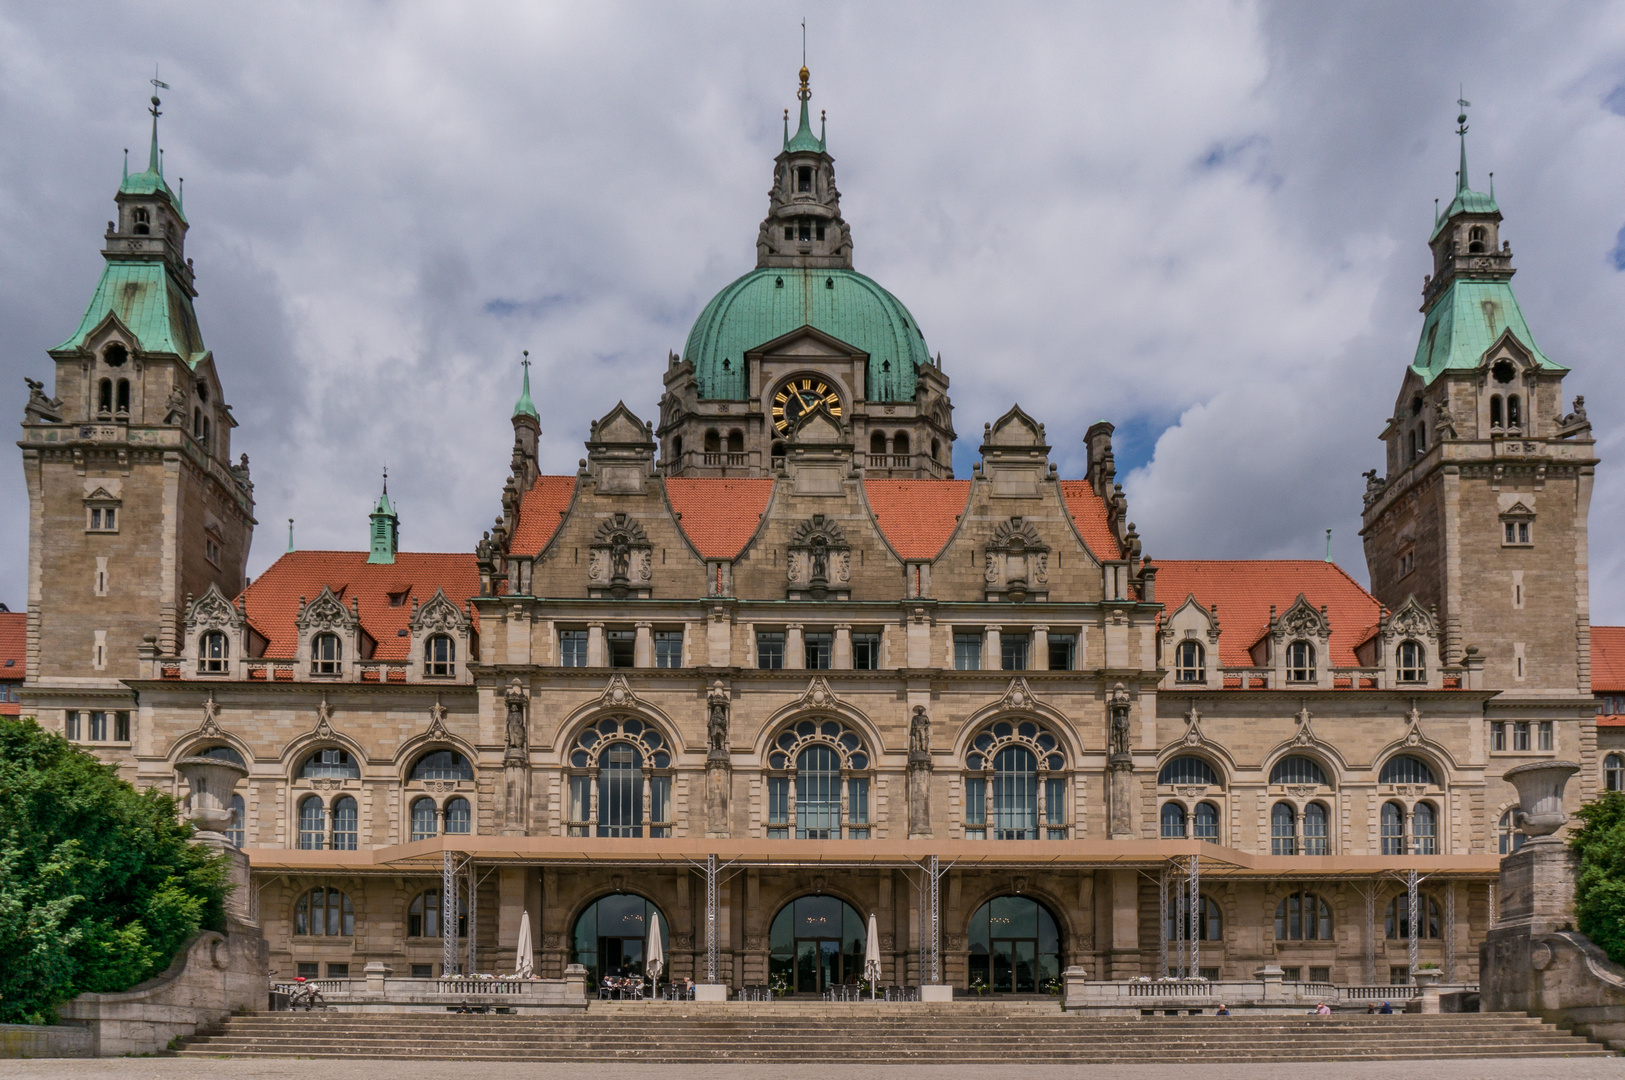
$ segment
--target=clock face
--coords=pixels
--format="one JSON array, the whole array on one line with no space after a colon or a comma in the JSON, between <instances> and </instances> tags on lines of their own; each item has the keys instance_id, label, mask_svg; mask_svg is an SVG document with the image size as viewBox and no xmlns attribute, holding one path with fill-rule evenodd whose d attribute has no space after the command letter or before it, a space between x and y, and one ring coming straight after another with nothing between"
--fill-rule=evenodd
<instances>
[{"instance_id":1,"label":"clock face","mask_svg":"<svg viewBox=\"0 0 1625 1080\"><path fill-rule=\"evenodd\" d=\"M840 417L842 412L839 395L823 381L813 377L795 377L783 383L775 393L772 404L772 418L775 429L781 434L786 433L806 415L818 409L823 409L832 417Z\"/></svg>"}]
</instances>

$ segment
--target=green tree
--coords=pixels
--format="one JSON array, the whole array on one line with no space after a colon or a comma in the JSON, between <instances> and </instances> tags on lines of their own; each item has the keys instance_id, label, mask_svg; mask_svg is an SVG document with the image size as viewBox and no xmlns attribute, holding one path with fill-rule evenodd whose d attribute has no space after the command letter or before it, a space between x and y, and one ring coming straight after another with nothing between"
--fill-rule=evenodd
<instances>
[{"instance_id":1,"label":"green tree","mask_svg":"<svg viewBox=\"0 0 1625 1080\"><path fill-rule=\"evenodd\" d=\"M224 858L208 848L191 842L192 826L177 819L175 799L155 790L140 792L118 777L118 770L39 727L32 718L0 718L0 1022L50 1022L59 1003L79 993L121 991L164 970L185 940L200 929L221 929L224 923L223 901L230 887Z\"/></svg>"},{"instance_id":2,"label":"green tree","mask_svg":"<svg viewBox=\"0 0 1625 1080\"><path fill-rule=\"evenodd\" d=\"M1580 862L1576 890L1578 928L1617 963L1625 963L1625 793L1607 792L1599 799L1582 807L1577 813L1584 824L1571 835L1571 847L1578 853Z\"/></svg>"}]
</instances>

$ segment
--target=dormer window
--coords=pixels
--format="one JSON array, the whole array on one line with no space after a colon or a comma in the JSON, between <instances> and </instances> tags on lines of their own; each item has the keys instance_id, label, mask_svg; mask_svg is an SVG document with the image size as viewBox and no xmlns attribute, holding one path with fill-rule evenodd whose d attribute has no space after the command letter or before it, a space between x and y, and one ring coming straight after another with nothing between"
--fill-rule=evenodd
<instances>
[{"instance_id":1,"label":"dormer window","mask_svg":"<svg viewBox=\"0 0 1625 1080\"><path fill-rule=\"evenodd\" d=\"M797 168L797 192L802 193L811 193L813 189L813 169L808 166L802 166Z\"/></svg>"},{"instance_id":2,"label":"dormer window","mask_svg":"<svg viewBox=\"0 0 1625 1080\"><path fill-rule=\"evenodd\" d=\"M226 633L216 630L205 633L200 639L198 669L201 674L224 674L228 671L229 643Z\"/></svg>"},{"instance_id":3,"label":"dormer window","mask_svg":"<svg viewBox=\"0 0 1625 1080\"><path fill-rule=\"evenodd\" d=\"M1482 226L1473 226L1469 231L1468 253L1483 253L1486 249L1485 241L1488 231Z\"/></svg>"},{"instance_id":4,"label":"dormer window","mask_svg":"<svg viewBox=\"0 0 1625 1080\"><path fill-rule=\"evenodd\" d=\"M132 210L133 233L140 235L150 235L150 220L149 211L142 207L137 207Z\"/></svg>"},{"instance_id":5,"label":"dormer window","mask_svg":"<svg viewBox=\"0 0 1625 1080\"><path fill-rule=\"evenodd\" d=\"M312 675L336 676L341 673L342 663L342 648L340 640L336 634L325 633L316 636L312 642Z\"/></svg>"},{"instance_id":6,"label":"dormer window","mask_svg":"<svg viewBox=\"0 0 1625 1080\"><path fill-rule=\"evenodd\" d=\"M1299 640L1291 643L1287 650L1287 677L1290 682L1311 682L1316 680L1316 651L1314 645L1307 641Z\"/></svg>"},{"instance_id":7,"label":"dormer window","mask_svg":"<svg viewBox=\"0 0 1625 1080\"><path fill-rule=\"evenodd\" d=\"M1205 681L1204 650L1198 642L1188 640L1179 643L1176 653L1176 681L1182 683L1196 683Z\"/></svg>"},{"instance_id":8,"label":"dormer window","mask_svg":"<svg viewBox=\"0 0 1625 1080\"><path fill-rule=\"evenodd\" d=\"M1397 651L1397 680L1404 683L1420 683L1426 681L1425 655L1421 645L1414 641L1405 641L1400 644Z\"/></svg>"}]
</instances>

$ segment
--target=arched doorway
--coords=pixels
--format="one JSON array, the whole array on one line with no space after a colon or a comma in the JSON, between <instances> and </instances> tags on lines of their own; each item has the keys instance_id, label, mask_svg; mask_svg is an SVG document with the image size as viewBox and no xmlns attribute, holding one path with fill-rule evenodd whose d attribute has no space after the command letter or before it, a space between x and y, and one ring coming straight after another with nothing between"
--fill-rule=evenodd
<instances>
[{"instance_id":1,"label":"arched doorway","mask_svg":"<svg viewBox=\"0 0 1625 1080\"><path fill-rule=\"evenodd\" d=\"M968 978L972 985L979 979L995 993L1040 993L1050 980L1059 978L1062 967L1062 953L1057 921L1043 904L1023 896L1005 896L992 899L975 911L968 928L969 952Z\"/></svg>"},{"instance_id":2,"label":"arched doorway","mask_svg":"<svg viewBox=\"0 0 1625 1080\"><path fill-rule=\"evenodd\" d=\"M658 915L663 955L669 957L669 924L653 903L638 895L621 893L604 896L586 908L577 919L572 940L572 962L581 964L586 968L590 987L606 976L626 977L644 974L643 962L651 918Z\"/></svg>"},{"instance_id":3,"label":"arched doorway","mask_svg":"<svg viewBox=\"0 0 1625 1080\"><path fill-rule=\"evenodd\" d=\"M770 937L770 975L776 982L781 976L789 992L816 994L831 986L857 982L862 976L866 944L866 920L854 908L837 897L825 895L803 896L786 905L773 920Z\"/></svg>"}]
</instances>

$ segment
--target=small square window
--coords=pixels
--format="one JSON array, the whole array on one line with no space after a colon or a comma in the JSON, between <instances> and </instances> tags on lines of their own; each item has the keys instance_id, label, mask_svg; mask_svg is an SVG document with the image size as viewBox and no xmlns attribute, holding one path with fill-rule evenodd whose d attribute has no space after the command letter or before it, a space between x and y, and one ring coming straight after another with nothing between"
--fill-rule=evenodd
<instances>
[{"instance_id":1,"label":"small square window","mask_svg":"<svg viewBox=\"0 0 1625 1080\"><path fill-rule=\"evenodd\" d=\"M1290 982L1301 982L1302 972L1301 966L1283 966L1283 981Z\"/></svg>"},{"instance_id":2,"label":"small square window","mask_svg":"<svg viewBox=\"0 0 1625 1080\"><path fill-rule=\"evenodd\" d=\"M682 656L683 632L679 631L658 631L654 633L655 663L656 668L677 668L681 666Z\"/></svg>"},{"instance_id":3,"label":"small square window","mask_svg":"<svg viewBox=\"0 0 1625 1080\"><path fill-rule=\"evenodd\" d=\"M584 630L566 630L560 632L560 665L564 667L585 667L587 663L587 654L588 632Z\"/></svg>"},{"instance_id":4,"label":"small square window","mask_svg":"<svg viewBox=\"0 0 1625 1080\"><path fill-rule=\"evenodd\" d=\"M873 633L853 633L852 640L853 668L859 670L878 670L880 655L880 635Z\"/></svg>"},{"instance_id":5,"label":"small square window","mask_svg":"<svg viewBox=\"0 0 1625 1080\"><path fill-rule=\"evenodd\" d=\"M1048 637L1049 670L1073 671L1075 661L1076 635L1051 633Z\"/></svg>"},{"instance_id":6,"label":"small square window","mask_svg":"<svg viewBox=\"0 0 1625 1080\"><path fill-rule=\"evenodd\" d=\"M972 633L956 633L953 638L954 648L954 665L956 670L980 670L982 640L981 635Z\"/></svg>"},{"instance_id":7,"label":"small square window","mask_svg":"<svg viewBox=\"0 0 1625 1080\"><path fill-rule=\"evenodd\" d=\"M756 634L757 644L757 668L767 670L778 670L784 668L785 635L781 632L760 632Z\"/></svg>"},{"instance_id":8,"label":"small square window","mask_svg":"<svg viewBox=\"0 0 1625 1080\"><path fill-rule=\"evenodd\" d=\"M102 532L118 532L118 508L114 506L101 505L87 507L87 531Z\"/></svg>"},{"instance_id":9,"label":"small square window","mask_svg":"<svg viewBox=\"0 0 1625 1080\"><path fill-rule=\"evenodd\" d=\"M207 561L218 567L221 562L222 547L220 541L214 537L206 534L204 540L204 550Z\"/></svg>"},{"instance_id":10,"label":"small square window","mask_svg":"<svg viewBox=\"0 0 1625 1080\"><path fill-rule=\"evenodd\" d=\"M1310 981L1316 983L1331 983L1330 966L1313 966L1309 968L1310 974Z\"/></svg>"},{"instance_id":11,"label":"small square window","mask_svg":"<svg viewBox=\"0 0 1625 1080\"><path fill-rule=\"evenodd\" d=\"M1410 974L1408 966L1391 966L1389 970L1389 984L1396 986L1405 986L1410 984Z\"/></svg>"},{"instance_id":12,"label":"small square window","mask_svg":"<svg viewBox=\"0 0 1625 1080\"><path fill-rule=\"evenodd\" d=\"M327 966L327 977L334 979L345 979L349 978L349 963L329 963Z\"/></svg>"},{"instance_id":13,"label":"small square window","mask_svg":"<svg viewBox=\"0 0 1625 1080\"><path fill-rule=\"evenodd\" d=\"M319 978L320 964L315 962L298 962L296 965L296 973L299 978L312 979Z\"/></svg>"},{"instance_id":14,"label":"small square window","mask_svg":"<svg viewBox=\"0 0 1625 1080\"><path fill-rule=\"evenodd\" d=\"M1532 522L1527 519L1516 519L1512 520L1503 520L1503 540L1504 546L1527 546L1532 544Z\"/></svg>"}]
</instances>

